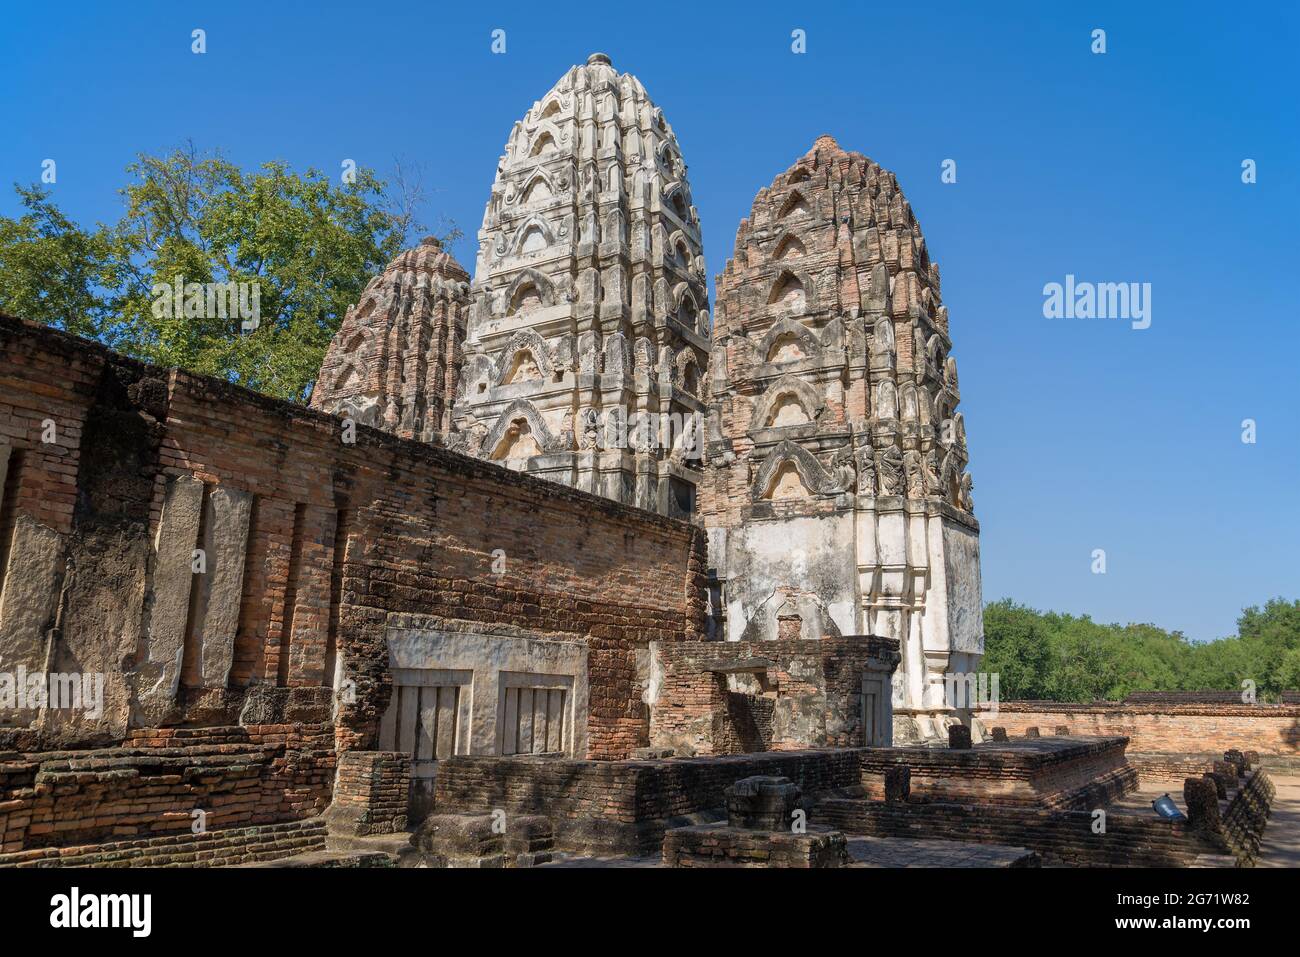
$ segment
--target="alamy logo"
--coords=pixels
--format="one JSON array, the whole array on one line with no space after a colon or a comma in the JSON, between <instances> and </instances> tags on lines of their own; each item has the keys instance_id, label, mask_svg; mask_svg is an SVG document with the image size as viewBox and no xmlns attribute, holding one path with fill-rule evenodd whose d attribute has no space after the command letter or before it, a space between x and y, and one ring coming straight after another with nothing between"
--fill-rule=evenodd
<instances>
[{"instance_id":1,"label":"alamy logo","mask_svg":"<svg viewBox=\"0 0 1300 957\"><path fill-rule=\"evenodd\" d=\"M50 926L56 928L130 928L136 938L149 937L151 930L151 894L81 894L78 887L73 886L69 894L56 894L51 899Z\"/></svg>"},{"instance_id":2,"label":"alamy logo","mask_svg":"<svg viewBox=\"0 0 1300 957\"><path fill-rule=\"evenodd\" d=\"M250 332L260 327L260 282L231 282L186 283L183 276L177 275L171 283L155 283L150 291L154 298L152 313L155 318L201 318L205 319L240 318L242 331Z\"/></svg>"},{"instance_id":3,"label":"alamy logo","mask_svg":"<svg viewBox=\"0 0 1300 957\"><path fill-rule=\"evenodd\" d=\"M961 709L977 708L994 713L998 711L999 691L999 673L948 673L944 674L945 696L946 707Z\"/></svg>"},{"instance_id":4,"label":"alamy logo","mask_svg":"<svg viewBox=\"0 0 1300 957\"><path fill-rule=\"evenodd\" d=\"M36 672L28 673L24 665L19 665L15 673L0 672L0 711L50 708L57 710L81 710L88 718L97 719L103 715L104 674L98 673L50 673Z\"/></svg>"},{"instance_id":5,"label":"alamy logo","mask_svg":"<svg viewBox=\"0 0 1300 957\"><path fill-rule=\"evenodd\" d=\"M1151 283L1126 282L1114 283L1076 282L1074 274L1067 274L1063 283L1050 282L1043 287L1044 302L1042 314L1047 318L1114 319L1131 320L1132 329L1147 329L1151 324Z\"/></svg>"}]
</instances>

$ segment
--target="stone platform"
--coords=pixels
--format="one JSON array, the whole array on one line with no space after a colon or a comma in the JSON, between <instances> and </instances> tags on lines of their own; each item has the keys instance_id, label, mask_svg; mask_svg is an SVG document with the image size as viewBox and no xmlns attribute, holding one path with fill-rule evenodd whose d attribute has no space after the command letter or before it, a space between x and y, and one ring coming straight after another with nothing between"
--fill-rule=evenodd
<instances>
[{"instance_id":1,"label":"stone platform","mask_svg":"<svg viewBox=\"0 0 1300 957\"><path fill-rule=\"evenodd\" d=\"M755 754L608 762L532 757L509 758L458 756L441 761L435 788L436 814L480 814L499 807L510 815L543 815L551 821L556 849L583 854L653 854L661 845L665 831L673 827L717 823L723 816L726 789L738 780L756 775L780 775L798 785L811 809L821 800L843 796L882 800L885 770L898 767L911 770L911 803L992 804L1048 810L1100 807L1137 787L1137 776L1125 761L1126 738L1042 738L983 744L966 750L922 747L834 749L764 752Z\"/></svg>"},{"instance_id":2,"label":"stone platform","mask_svg":"<svg viewBox=\"0 0 1300 957\"><path fill-rule=\"evenodd\" d=\"M982 803L1050 809L1081 809L1103 805L1138 788L1138 779L1125 754L1128 738L1038 737L985 743L963 750L922 746L863 749L861 753L863 784L870 799L884 800L884 775L889 768L904 767L910 770L911 802Z\"/></svg>"}]
</instances>

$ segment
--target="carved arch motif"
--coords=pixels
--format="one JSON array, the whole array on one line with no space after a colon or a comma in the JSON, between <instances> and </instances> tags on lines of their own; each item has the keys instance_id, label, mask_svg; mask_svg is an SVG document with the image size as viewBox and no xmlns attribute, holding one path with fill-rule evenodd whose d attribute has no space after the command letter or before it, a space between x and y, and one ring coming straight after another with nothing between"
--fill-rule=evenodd
<instances>
[{"instance_id":1,"label":"carved arch motif","mask_svg":"<svg viewBox=\"0 0 1300 957\"><path fill-rule=\"evenodd\" d=\"M549 119L544 119L530 137L528 153L530 158L535 158L552 151L557 151L568 141L568 133ZM547 149L548 142L553 149Z\"/></svg>"},{"instance_id":2,"label":"carved arch motif","mask_svg":"<svg viewBox=\"0 0 1300 957\"><path fill-rule=\"evenodd\" d=\"M525 250L524 246L528 243L530 234L539 233L544 241L545 246L537 248L544 248L556 244L557 238L555 231L545 218L537 214L533 214L517 227L512 236L508 248L516 254L531 250Z\"/></svg>"},{"instance_id":3,"label":"carved arch motif","mask_svg":"<svg viewBox=\"0 0 1300 957\"><path fill-rule=\"evenodd\" d=\"M775 446L767 456L758 470L751 488L751 497L755 502L770 496L779 471L786 462L792 463L805 487L812 494L837 494L842 490L835 479L810 452L793 442L786 440Z\"/></svg>"},{"instance_id":4,"label":"carved arch motif","mask_svg":"<svg viewBox=\"0 0 1300 957\"><path fill-rule=\"evenodd\" d=\"M535 269L526 269L517 274L505 291L504 301L507 314L513 314L519 305L520 293L531 286L537 290L542 307L553 306L556 302L556 290L550 279Z\"/></svg>"},{"instance_id":5,"label":"carved arch motif","mask_svg":"<svg viewBox=\"0 0 1300 957\"><path fill-rule=\"evenodd\" d=\"M813 211L813 206L802 190L796 188L792 190L781 206L777 218L784 219L791 216L806 215L811 215Z\"/></svg>"},{"instance_id":6,"label":"carved arch motif","mask_svg":"<svg viewBox=\"0 0 1300 957\"><path fill-rule=\"evenodd\" d=\"M539 168L528 178L519 193L519 200L521 204L552 198L561 192L554 180L547 170ZM546 190L546 196L537 195L539 188Z\"/></svg>"},{"instance_id":7,"label":"carved arch motif","mask_svg":"<svg viewBox=\"0 0 1300 957\"><path fill-rule=\"evenodd\" d=\"M553 434L533 404L527 400L521 398L513 401L501 412L496 421L483 440L481 448L484 457L493 458L512 424L521 419L525 421L539 448L544 452L563 451L562 438Z\"/></svg>"},{"instance_id":8,"label":"carved arch motif","mask_svg":"<svg viewBox=\"0 0 1300 957\"><path fill-rule=\"evenodd\" d=\"M502 385L514 369L516 357L523 351L531 355L543 380L549 381L554 375L555 365L552 355L544 339L533 330L521 330L512 336L502 353L500 359L496 364L497 373L494 385Z\"/></svg>"},{"instance_id":9,"label":"carved arch motif","mask_svg":"<svg viewBox=\"0 0 1300 957\"><path fill-rule=\"evenodd\" d=\"M779 341L787 337L794 337L800 344L806 356L820 350L821 344L816 334L803 323L789 318L782 318L773 324L764 337L758 350L763 362L772 362L773 351Z\"/></svg>"},{"instance_id":10,"label":"carved arch motif","mask_svg":"<svg viewBox=\"0 0 1300 957\"><path fill-rule=\"evenodd\" d=\"M800 270L787 269L781 269L770 288L767 299L768 306L778 309L786 309L795 315L814 310L816 301L815 286L808 274Z\"/></svg>"},{"instance_id":11,"label":"carved arch motif","mask_svg":"<svg viewBox=\"0 0 1300 957\"><path fill-rule=\"evenodd\" d=\"M801 257L807 254L806 246L799 237L793 231L787 231L776 243L772 257L773 261L778 261L793 257Z\"/></svg>"},{"instance_id":12,"label":"carved arch motif","mask_svg":"<svg viewBox=\"0 0 1300 957\"><path fill-rule=\"evenodd\" d=\"M677 354L676 361L677 382L682 389L689 394L698 396L701 379L700 368L698 360L693 349L687 347Z\"/></svg>"},{"instance_id":13,"label":"carved arch motif","mask_svg":"<svg viewBox=\"0 0 1300 957\"><path fill-rule=\"evenodd\" d=\"M790 375L783 375L765 391L755 408L750 427L751 431L768 428L768 420L780 400L786 396L792 396L802 409L809 423L815 420L824 412L825 402L821 395L810 385L802 380Z\"/></svg>"}]
</instances>

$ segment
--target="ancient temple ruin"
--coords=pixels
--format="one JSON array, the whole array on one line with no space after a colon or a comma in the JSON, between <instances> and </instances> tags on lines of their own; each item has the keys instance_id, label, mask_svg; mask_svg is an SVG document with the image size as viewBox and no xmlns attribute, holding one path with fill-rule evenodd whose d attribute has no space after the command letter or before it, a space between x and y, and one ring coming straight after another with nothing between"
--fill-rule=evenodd
<instances>
[{"instance_id":1,"label":"ancient temple ruin","mask_svg":"<svg viewBox=\"0 0 1300 957\"><path fill-rule=\"evenodd\" d=\"M992 707L950 695L979 669L982 641L978 533L955 359L936 266L894 175L825 135L758 194L717 282L716 321L710 319L698 219L675 135L640 83L598 54L570 70L513 127L487 205L473 277L434 239L401 254L367 286L332 341L307 408L177 369L159 369L58 331L0 316L0 865L237 863L315 852L383 866L543 866L592 854L687 866L1002 866L1253 861L1273 794L1257 753L1295 755L1295 705L1271 711L1212 703ZM1134 803L1139 774L1156 783L1187 776L1188 821L1159 820ZM59 678L79 691L72 703L35 692ZM1183 753L1186 739L1207 740L1219 754ZM1109 814L1105 841L1092 828L1098 807ZM198 809L209 830L189 830Z\"/></svg>"},{"instance_id":2,"label":"ancient temple ruin","mask_svg":"<svg viewBox=\"0 0 1300 957\"><path fill-rule=\"evenodd\" d=\"M634 75L620 74L603 54L593 54L584 66L574 66L514 125L498 168L481 226L461 375L448 446L531 474L673 517L692 513L700 459L681 427L661 432L660 423L688 421L700 410L699 385L708 354L709 313L699 224L681 151L669 124Z\"/></svg>"},{"instance_id":3,"label":"ancient temple ruin","mask_svg":"<svg viewBox=\"0 0 1300 957\"><path fill-rule=\"evenodd\" d=\"M469 277L435 237L428 237L416 248L403 252L369 283L357 304L349 308L329 348L311 395L310 408L331 412L403 437L432 443L449 430L451 403L456 393L460 372L460 348L465 336Z\"/></svg>"},{"instance_id":4,"label":"ancient temple ruin","mask_svg":"<svg viewBox=\"0 0 1300 957\"><path fill-rule=\"evenodd\" d=\"M513 126L483 219L474 282L437 246L424 246L395 260L348 315L328 354L312 404L607 498L695 522L709 533L710 637L749 641L873 634L899 639L904 659L889 688L871 692L887 700L886 721L902 741L943 740L947 724L972 721L971 702L952 693L977 672L983 643L978 541L964 419L938 269L894 176L826 135L757 197L719 280L716 323L709 318L699 226L677 140L639 81L597 54L573 68Z\"/></svg>"},{"instance_id":5,"label":"ancient temple ruin","mask_svg":"<svg viewBox=\"0 0 1300 957\"><path fill-rule=\"evenodd\" d=\"M939 273L895 177L862 155L845 151L829 136L821 136L807 153L759 193L737 233L734 255L718 279L718 301L708 379L709 430L699 520L708 531L715 621L727 640L836 637L856 632L899 639L904 657L892 691L895 734L900 741L944 737L946 724L970 717L945 698L945 675L976 672L983 643L977 524L973 511L966 439L947 314L939 295Z\"/></svg>"}]
</instances>

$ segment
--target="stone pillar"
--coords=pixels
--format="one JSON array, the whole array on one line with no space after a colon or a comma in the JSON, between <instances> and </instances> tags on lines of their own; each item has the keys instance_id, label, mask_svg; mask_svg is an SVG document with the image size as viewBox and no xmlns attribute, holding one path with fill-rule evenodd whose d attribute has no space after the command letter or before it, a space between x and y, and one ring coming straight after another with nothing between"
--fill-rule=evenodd
<instances>
[{"instance_id":1,"label":"stone pillar","mask_svg":"<svg viewBox=\"0 0 1300 957\"><path fill-rule=\"evenodd\" d=\"M1036 726L1030 726L1025 729L1025 738L1040 738L1040 729Z\"/></svg>"},{"instance_id":2,"label":"stone pillar","mask_svg":"<svg viewBox=\"0 0 1300 957\"><path fill-rule=\"evenodd\" d=\"M971 749L972 745L971 740L971 732L969 727L959 724L948 727L949 748L956 750L964 750Z\"/></svg>"},{"instance_id":3,"label":"stone pillar","mask_svg":"<svg viewBox=\"0 0 1300 957\"><path fill-rule=\"evenodd\" d=\"M906 803L910 797L910 768L906 766L895 766L885 769L884 776L885 800L888 803Z\"/></svg>"},{"instance_id":4,"label":"stone pillar","mask_svg":"<svg viewBox=\"0 0 1300 957\"><path fill-rule=\"evenodd\" d=\"M1184 784L1184 800L1190 825L1201 830L1217 831L1220 826L1220 813L1217 790L1213 782L1202 777L1188 777Z\"/></svg>"},{"instance_id":5,"label":"stone pillar","mask_svg":"<svg viewBox=\"0 0 1300 957\"><path fill-rule=\"evenodd\" d=\"M1216 773L1210 772L1202 775L1202 779L1215 789L1218 799L1223 800L1227 798L1227 787L1222 777Z\"/></svg>"},{"instance_id":6,"label":"stone pillar","mask_svg":"<svg viewBox=\"0 0 1300 957\"><path fill-rule=\"evenodd\" d=\"M994 742L1004 742L1008 740L1008 737L1006 728L1001 726L996 726L991 729L991 737Z\"/></svg>"},{"instance_id":7,"label":"stone pillar","mask_svg":"<svg viewBox=\"0 0 1300 957\"><path fill-rule=\"evenodd\" d=\"M1238 771L1237 766L1226 761L1214 761L1212 774L1221 782L1224 789L1236 789L1238 782Z\"/></svg>"},{"instance_id":8,"label":"stone pillar","mask_svg":"<svg viewBox=\"0 0 1300 957\"><path fill-rule=\"evenodd\" d=\"M729 825L735 827L771 831L786 831L790 829L794 810L800 806L801 789L787 778L778 776L755 776L738 780L725 791Z\"/></svg>"}]
</instances>

